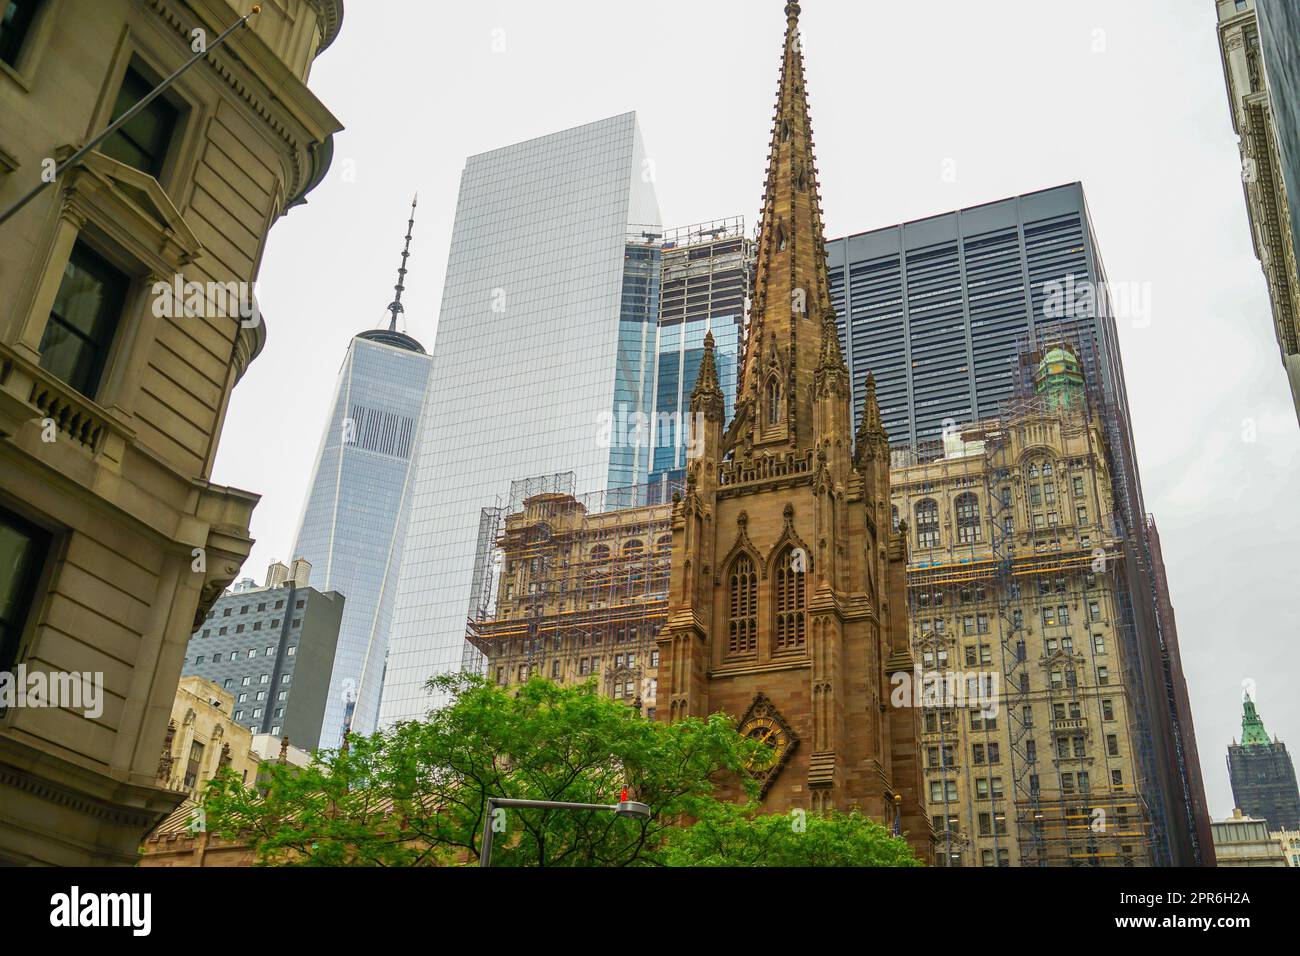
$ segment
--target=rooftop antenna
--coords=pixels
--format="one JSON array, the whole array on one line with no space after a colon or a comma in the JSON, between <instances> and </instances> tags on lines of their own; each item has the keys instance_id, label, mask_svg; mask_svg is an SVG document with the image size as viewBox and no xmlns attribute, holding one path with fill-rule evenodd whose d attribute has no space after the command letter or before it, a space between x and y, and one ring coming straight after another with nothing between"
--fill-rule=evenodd
<instances>
[{"instance_id":1,"label":"rooftop antenna","mask_svg":"<svg viewBox=\"0 0 1300 956\"><path fill-rule=\"evenodd\" d=\"M404 284L407 273L407 264L414 223L414 218L418 202L418 192L413 199L411 210L411 217L408 223L408 230L406 234L401 266L398 271L398 281L395 287L396 296L393 302L388 306L391 316L389 327L390 332L397 332L397 319L399 314L404 314L404 309L401 300L404 289Z\"/></svg>"}]
</instances>

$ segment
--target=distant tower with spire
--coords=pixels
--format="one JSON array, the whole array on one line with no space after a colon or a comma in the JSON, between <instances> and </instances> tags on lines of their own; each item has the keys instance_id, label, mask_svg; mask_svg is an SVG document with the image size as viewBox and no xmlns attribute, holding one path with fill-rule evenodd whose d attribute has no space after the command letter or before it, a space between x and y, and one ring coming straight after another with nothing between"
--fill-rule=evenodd
<instances>
[{"instance_id":1,"label":"distant tower with spire","mask_svg":"<svg viewBox=\"0 0 1300 956\"><path fill-rule=\"evenodd\" d=\"M412 202L394 296L382 327L363 331L352 339L338 379L329 421L322 439L293 552L310 562L320 590L340 592L346 600L319 738L322 747L336 748L343 743L345 730L369 735L376 726L391 620L430 381L432 360L420 343L400 328L417 200Z\"/></svg>"},{"instance_id":2,"label":"distant tower with spire","mask_svg":"<svg viewBox=\"0 0 1300 956\"><path fill-rule=\"evenodd\" d=\"M1228 748L1228 767L1235 805L1248 816L1268 821L1270 831L1300 830L1300 792L1292 760L1284 743L1275 738L1270 740L1252 697L1246 693L1243 702L1242 732L1240 742L1234 741Z\"/></svg>"},{"instance_id":3,"label":"distant tower with spire","mask_svg":"<svg viewBox=\"0 0 1300 956\"><path fill-rule=\"evenodd\" d=\"M390 315L387 329L374 329L362 333L357 337L423 353L425 349L417 340L398 329L398 316L404 316L405 309L402 303L402 297L405 291L405 282L408 271L407 266L413 234L415 215L418 204L418 193L412 203L404 247L402 252L394 300L386 307Z\"/></svg>"},{"instance_id":4,"label":"distant tower with spire","mask_svg":"<svg viewBox=\"0 0 1300 956\"><path fill-rule=\"evenodd\" d=\"M772 754L751 767L766 812L860 810L885 826L898 826L921 858L932 860L933 833L924 809L918 745L918 700L895 701L891 689L911 681L913 665L906 630L906 543L890 522L888 441L871 384L866 393L861 428L854 437L849 380L830 297L825 244L799 31L800 3L790 1L757 247L752 304L734 416L727 424L710 335L690 404L696 435L684 494L674 503L671 575L667 622L659 637L658 718L666 722L724 712L738 719L741 732L768 745Z\"/></svg>"}]
</instances>

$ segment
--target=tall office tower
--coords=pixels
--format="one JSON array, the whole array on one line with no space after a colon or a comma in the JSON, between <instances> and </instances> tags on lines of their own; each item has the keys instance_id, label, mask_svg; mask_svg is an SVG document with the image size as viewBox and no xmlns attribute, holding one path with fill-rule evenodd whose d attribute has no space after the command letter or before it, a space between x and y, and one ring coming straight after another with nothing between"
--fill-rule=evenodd
<instances>
[{"instance_id":1,"label":"tall office tower","mask_svg":"<svg viewBox=\"0 0 1300 956\"><path fill-rule=\"evenodd\" d=\"M744 235L744 220L738 217L667 231L662 238L660 287L653 400L650 416L654 425L645 463L650 484L683 476L689 449L682 430L689 419L689 404L703 356L705 334L711 330L715 343L715 362L724 400L724 413L729 419L735 408L741 348L745 330L745 302L749 287L753 242Z\"/></svg>"},{"instance_id":2,"label":"tall office tower","mask_svg":"<svg viewBox=\"0 0 1300 956\"><path fill-rule=\"evenodd\" d=\"M232 719L255 733L288 737L293 744L309 751L321 746L320 733L346 598L335 591L320 591L310 585L311 565L300 557L290 567L277 563L271 565L263 588L227 592L218 599L189 640L181 673L213 681L236 697Z\"/></svg>"},{"instance_id":3,"label":"tall office tower","mask_svg":"<svg viewBox=\"0 0 1300 956\"><path fill-rule=\"evenodd\" d=\"M1202 864L1209 858L1201 848L1206 827L1202 787L1186 749L1193 732L1185 695L1179 695L1176 629L1160 615L1170 604L1163 576L1156 574L1133 439L1117 329L1118 319L1146 323L1148 303L1140 285L1108 285L1081 185L1076 183L835 240L827 244L832 298L839 316L840 339L849 361L855 410L861 405L868 369L875 373L882 418L889 433L895 467L922 463L943 456L946 436L974 421L996 417L1003 405L1027 389L1042 342L1069 339L1093 389L1104 429L1125 579L1116 594L1121 631L1143 692L1135 694L1139 760L1155 802L1151 812L1155 863Z\"/></svg>"},{"instance_id":4,"label":"tall office tower","mask_svg":"<svg viewBox=\"0 0 1300 956\"><path fill-rule=\"evenodd\" d=\"M609 479L613 449L600 433L615 405L616 382L641 380L623 371L651 361L651 345L642 334L624 334L624 289L652 269L628 251L662 228L635 113L626 114L469 158L463 172L436 341L408 531L397 594L380 715L381 724L422 715L437 701L424 690L428 678L464 666L466 619L481 510L485 495L504 493L517 476L574 470L582 488L601 489ZM653 311L642 296L635 296L633 326Z\"/></svg>"},{"instance_id":5,"label":"tall office tower","mask_svg":"<svg viewBox=\"0 0 1300 956\"><path fill-rule=\"evenodd\" d=\"M1227 762L1235 805L1249 816L1266 820L1270 830L1300 830L1300 793L1292 760L1285 744L1277 739L1270 740L1253 701L1248 695L1244 698L1241 741L1229 745Z\"/></svg>"},{"instance_id":6,"label":"tall office tower","mask_svg":"<svg viewBox=\"0 0 1300 956\"><path fill-rule=\"evenodd\" d=\"M1240 138L1243 184L1255 251L1266 277L1272 309L1274 328L1298 416L1300 412L1300 272L1297 268L1297 251L1300 247L1300 8L1291 0L1217 0L1218 32L1234 130Z\"/></svg>"},{"instance_id":7,"label":"tall office tower","mask_svg":"<svg viewBox=\"0 0 1300 956\"><path fill-rule=\"evenodd\" d=\"M938 861L947 866L1073 865L1112 866L1150 865L1153 856L1147 780L1141 770L1135 720L1133 666L1121 630L1120 600L1123 578L1104 423L1087 396L1085 372L1070 342L1061 342L1043 353L1034 370L1033 387L1024 398L1006 404L1001 414L949 433L941 456L894 469L891 480L894 525L906 521L910 538L908 591L913 649L927 676L922 736L929 812L939 837Z\"/></svg>"},{"instance_id":8,"label":"tall office tower","mask_svg":"<svg viewBox=\"0 0 1300 956\"><path fill-rule=\"evenodd\" d=\"M617 503L626 508L662 500L664 482L682 479L689 450L689 400L702 357L704 335L712 329L716 344L716 361L728 415L734 407L753 244L744 234L744 218L736 217L657 232L646 231L629 242L620 335L620 363L610 429L619 439L612 449L607 490L625 489Z\"/></svg>"},{"instance_id":9,"label":"tall office tower","mask_svg":"<svg viewBox=\"0 0 1300 956\"><path fill-rule=\"evenodd\" d=\"M293 552L311 562L321 588L345 594L346 601L320 737L321 747L339 747L345 728L366 735L376 730L385 659L409 510L409 490L418 462L418 441L432 361L418 341L398 330L415 210L413 205L387 327L362 332L351 340L338 380L332 410L324 431Z\"/></svg>"}]
</instances>

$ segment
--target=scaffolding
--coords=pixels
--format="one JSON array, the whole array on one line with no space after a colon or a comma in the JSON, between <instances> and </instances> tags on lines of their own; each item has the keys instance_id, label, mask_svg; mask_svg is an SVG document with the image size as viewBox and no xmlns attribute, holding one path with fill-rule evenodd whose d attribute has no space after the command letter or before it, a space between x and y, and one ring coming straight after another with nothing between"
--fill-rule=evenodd
<instances>
[{"instance_id":1,"label":"scaffolding","mask_svg":"<svg viewBox=\"0 0 1300 956\"><path fill-rule=\"evenodd\" d=\"M940 778L941 801L930 800L947 865L960 865L977 834L998 866L1011 864L1010 832L1020 866L1130 864L1156 852L1152 835L1161 811L1145 798L1151 775L1150 741L1145 720L1125 707L1132 764L1126 766L1108 735L1091 731L1105 722L1104 701L1113 701L1121 687L1076 679L1076 667L1096 677L1100 663L1093 635L1095 614L1109 592L1116 601L1112 626L1123 662L1122 702L1134 708L1142 703L1140 662L1124 608L1126 547L1119 488L1101 489L1098 476L1112 478L1104 415L1095 429L1101 396L1089 342L1058 326L1050 337L1038 329L1038 350L1022 344L1014 394L997 418L950 430L941 438L894 450L895 482L927 494L936 478L982 494L986 544L976 531L963 543L950 534L944 549L932 548L908 567L909 617L920 624L912 637L922 659L946 668L948 643L962 647L961 637L923 628L927 608L964 608L963 628L975 621L976 660L968 644L966 664L994 666L1002 681L999 709L1005 725L972 711L967 749L962 747L961 711L948 704L925 720L926 774ZM1080 448L1093 486L1085 491L1092 507L1085 532L1068 515L1061 521L1066 495L1040 526L1030 521L1028 501L1021 521L1013 489L1020 480L1018 454L1048 433L1058 435L1061 448ZM1079 357L1084 377L1076 404L1062 404L1034 391L1032 375L1043 355L1059 346ZM956 804L959 747L984 776L981 789L967 772L968 799ZM1053 613L1041 617L1042 656L1031 656L1028 638L1036 627L1026 610L1032 603ZM1009 749L1011 787L996 787L988 768L1001 764L1001 746ZM1035 689L1032 671L1057 666L1049 682ZM1057 505L1055 474L1038 486L1050 495L1047 508ZM1105 779L1094 789L1090 770L1100 762ZM1043 773L1053 766L1059 775L1052 786L1044 786ZM1044 733L1052 751L1048 758L1037 749ZM980 610L995 611L996 633ZM998 650L996 663L990 646L979 643L985 633Z\"/></svg>"},{"instance_id":2,"label":"scaffolding","mask_svg":"<svg viewBox=\"0 0 1300 956\"><path fill-rule=\"evenodd\" d=\"M666 482L575 496L571 484L534 480L513 485L510 500L483 511L476 567L475 591L466 627L467 644L476 652L479 672L502 683L515 683L537 673L564 683L595 678L603 691L648 713L653 710L658 634L666 617L671 551L671 497L682 490L680 483Z\"/></svg>"}]
</instances>

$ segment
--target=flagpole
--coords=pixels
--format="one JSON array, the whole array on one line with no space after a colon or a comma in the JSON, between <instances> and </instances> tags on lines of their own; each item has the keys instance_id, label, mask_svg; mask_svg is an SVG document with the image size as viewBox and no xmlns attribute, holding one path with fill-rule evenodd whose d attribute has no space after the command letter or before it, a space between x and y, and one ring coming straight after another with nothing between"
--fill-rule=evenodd
<instances>
[{"instance_id":1,"label":"flagpole","mask_svg":"<svg viewBox=\"0 0 1300 956\"><path fill-rule=\"evenodd\" d=\"M164 92L182 75L214 49L220 45L233 33L246 25L248 20L261 12L261 4L255 4L248 14L241 17L216 38L212 44L195 53L190 59L164 80L147 95L97 136L62 163L57 165L51 178L45 179L16 203L0 215L0 227L39 196L44 189L55 182L69 169L79 164L87 154L142 111Z\"/></svg>"}]
</instances>

